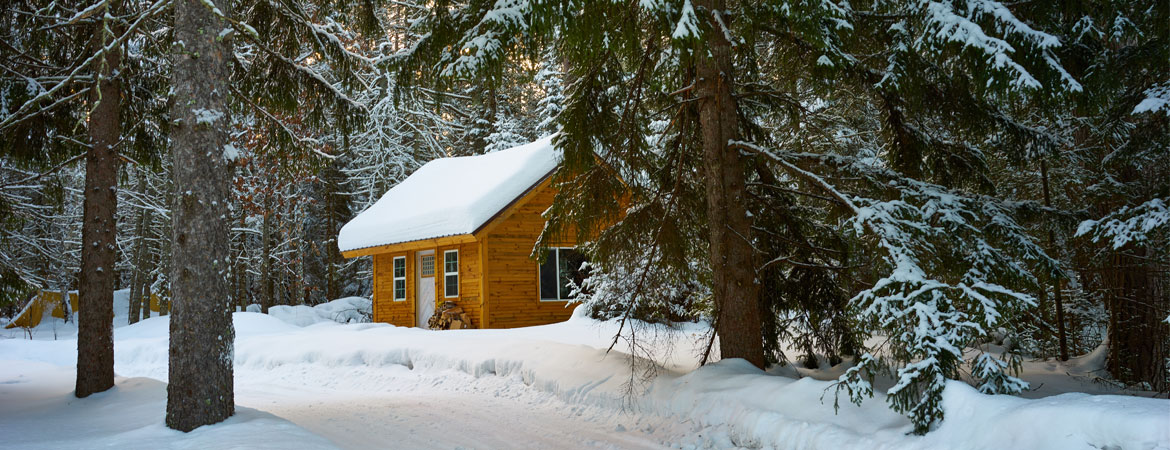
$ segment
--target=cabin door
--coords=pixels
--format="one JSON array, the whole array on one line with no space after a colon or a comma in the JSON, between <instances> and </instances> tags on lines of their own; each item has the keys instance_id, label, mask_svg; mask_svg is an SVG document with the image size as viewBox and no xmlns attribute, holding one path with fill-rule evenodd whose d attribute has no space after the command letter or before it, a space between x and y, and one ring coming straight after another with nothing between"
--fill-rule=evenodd
<instances>
[{"instance_id":1,"label":"cabin door","mask_svg":"<svg viewBox=\"0 0 1170 450\"><path fill-rule=\"evenodd\" d=\"M416 323L416 327L426 328L429 320L435 312L436 295L435 282L435 254L434 250L416 252L416 265L419 269L417 273Z\"/></svg>"}]
</instances>

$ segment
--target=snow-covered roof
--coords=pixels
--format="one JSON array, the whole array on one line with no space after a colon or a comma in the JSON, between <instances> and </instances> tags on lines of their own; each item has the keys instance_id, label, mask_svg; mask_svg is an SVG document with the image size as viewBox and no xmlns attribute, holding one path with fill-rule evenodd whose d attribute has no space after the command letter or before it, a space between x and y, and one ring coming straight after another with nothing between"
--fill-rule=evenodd
<instances>
[{"instance_id":1,"label":"snow-covered roof","mask_svg":"<svg viewBox=\"0 0 1170 450\"><path fill-rule=\"evenodd\" d=\"M443 158L429 162L387 192L375 203L341 228L338 238L339 250L345 251L439 237L472 233L553 171L561 159L550 136L528 144L483 155Z\"/></svg>"}]
</instances>

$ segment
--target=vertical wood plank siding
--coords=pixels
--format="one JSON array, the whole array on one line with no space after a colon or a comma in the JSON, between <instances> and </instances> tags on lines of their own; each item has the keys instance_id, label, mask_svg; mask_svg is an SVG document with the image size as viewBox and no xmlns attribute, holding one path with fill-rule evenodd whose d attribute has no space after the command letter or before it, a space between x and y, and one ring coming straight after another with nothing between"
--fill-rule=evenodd
<instances>
[{"instance_id":1,"label":"vertical wood plank siding","mask_svg":"<svg viewBox=\"0 0 1170 450\"><path fill-rule=\"evenodd\" d=\"M528 195L514 212L491 230L486 239L487 253L487 280L489 323L492 328L508 328L548 324L567 320L573 309L566 306L567 302L542 302L539 298L539 271L537 262L530 258L533 247L545 224L542 214L553 203L554 191L546 183ZM559 242L558 245L572 246L574 242Z\"/></svg>"},{"instance_id":2,"label":"vertical wood plank siding","mask_svg":"<svg viewBox=\"0 0 1170 450\"><path fill-rule=\"evenodd\" d=\"M415 257L414 252L394 252L374 255L373 268L373 321L408 327L414 326L415 272L414 273ZM405 257L407 274L406 281L406 301L393 301L393 261L394 257Z\"/></svg>"}]
</instances>

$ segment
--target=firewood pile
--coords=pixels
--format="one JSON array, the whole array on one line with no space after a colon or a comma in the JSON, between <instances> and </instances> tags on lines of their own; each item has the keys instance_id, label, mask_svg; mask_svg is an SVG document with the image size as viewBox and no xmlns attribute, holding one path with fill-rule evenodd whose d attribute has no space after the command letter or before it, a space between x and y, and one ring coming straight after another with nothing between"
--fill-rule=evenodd
<instances>
[{"instance_id":1,"label":"firewood pile","mask_svg":"<svg viewBox=\"0 0 1170 450\"><path fill-rule=\"evenodd\" d=\"M435 330L463 329L470 328L471 324L469 317L462 308L452 301L445 301L439 306L438 310L428 321L428 328Z\"/></svg>"}]
</instances>

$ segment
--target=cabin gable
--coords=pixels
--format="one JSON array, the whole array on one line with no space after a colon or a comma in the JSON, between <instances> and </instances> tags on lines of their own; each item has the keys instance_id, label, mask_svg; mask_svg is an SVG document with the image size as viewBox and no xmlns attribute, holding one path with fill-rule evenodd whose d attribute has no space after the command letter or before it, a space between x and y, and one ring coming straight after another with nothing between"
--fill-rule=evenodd
<instances>
[{"instance_id":1,"label":"cabin gable","mask_svg":"<svg viewBox=\"0 0 1170 450\"><path fill-rule=\"evenodd\" d=\"M546 221L542 215L551 205L556 192L546 180L513 206L509 212L490 224L491 228L485 228L484 243L487 249L485 265L488 315L487 321L490 328L507 328L540 325L567 320L574 308L564 301L542 301L539 292L539 266L537 261L531 257L534 246L544 228ZM554 243L555 246L574 247L576 243L571 240Z\"/></svg>"}]
</instances>

